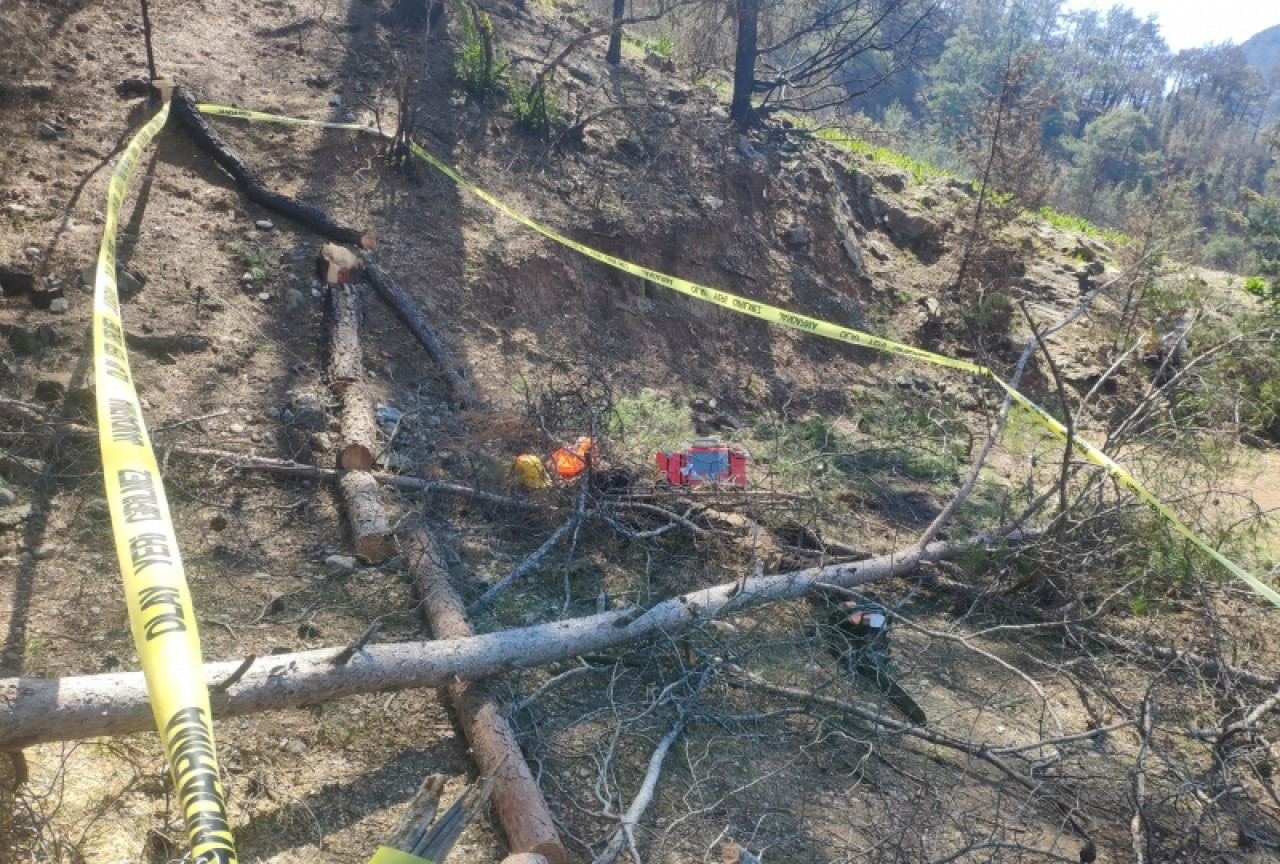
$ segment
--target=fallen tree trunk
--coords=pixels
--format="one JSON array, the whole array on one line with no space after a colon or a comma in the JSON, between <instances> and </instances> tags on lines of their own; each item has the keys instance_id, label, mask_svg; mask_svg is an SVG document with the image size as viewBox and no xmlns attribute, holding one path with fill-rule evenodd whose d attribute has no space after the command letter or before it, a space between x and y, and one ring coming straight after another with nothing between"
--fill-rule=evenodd
<instances>
[{"instance_id":1,"label":"fallen tree trunk","mask_svg":"<svg viewBox=\"0 0 1280 864\"><path fill-rule=\"evenodd\" d=\"M326 375L330 391L336 395L341 395L354 383L361 380L363 367L359 336L360 298L358 289L348 283L335 283L327 286L323 314L326 349Z\"/></svg>"},{"instance_id":2,"label":"fallen tree trunk","mask_svg":"<svg viewBox=\"0 0 1280 864\"><path fill-rule=\"evenodd\" d=\"M332 648L264 657L255 662L233 686L211 694L213 714L220 719L334 700L354 695L442 685L456 681L469 681L606 650L640 640L690 629L706 620L772 602L802 597L819 582L851 587L911 572L922 562L950 557L989 541L987 537L966 543L937 543L856 562L812 568L719 585L666 600L646 610L630 609L450 641L370 645L344 665L331 662L341 649ZM50 679L14 678L0 680L0 751L18 749L39 743L126 734L156 728L141 671ZM240 661L205 664L205 678L212 687L238 671Z\"/></svg>"},{"instance_id":3,"label":"fallen tree trunk","mask_svg":"<svg viewBox=\"0 0 1280 864\"><path fill-rule=\"evenodd\" d=\"M529 852L543 855L553 864L564 864L566 854L543 796L525 760L511 725L498 704L481 681L450 683L442 689L457 712L479 774L493 777L492 801L499 821L514 852ZM462 602L449 584L447 572L433 538L425 528L419 528L409 542L410 566L423 601L425 613L433 635L438 640L456 640L474 636Z\"/></svg>"},{"instance_id":4,"label":"fallen tree trunk","mask_svg":"<svg viewBox=\"0 0 1280 864\"><path fill-rule=\"evenodd\" d=\"M257 174L239 154L235 152L209 124L198 110L194 101L186 88L179 86L173 91L171 112L187 129L193 140L227 171L244 190L249 199L265 207L292 219L326 237L366 249L373 249L377 241L373 234L339 225L322 211L267 189Z\"/></svg>"},{"instance_id":5,"label":"fallen tree trunk","mask_svg":"<svg viewBox=\"0 0 1280 864\"><path fill-rule=\"evenodd\" d=\"M376 443L376 427L375 423L376 401L366 381L352 383L343 394L340 420L342 440L338 457L339 466L347 470L369 472L373 469Z\"/></svg>"},{"instance_id":6,"label":"fallen tree trunk","mask_svg":"<svg viewBox=\"0 0 1280 864\"><path fill-rule=\"evenodd\" d=\"M388 275L365 257L363 275L377 289L384 299L397 313L402 320L423 346L433 361L446 377L450 387L452 404L459 408L472 407L477 403L461 368L454 365L451 358L436 334L417 307L400 286Z\"/></svg>"},{"instance_id":7,"label":"fallen tree trunk","mask_svg":"<svg viewBox=\"0 0 1280 864\"><path fill-rule=\"evenodd\" d=\"M339 481L339 486L352 535L352 541L355 553L363 561L374 564L382 562L396 553L396 544L383 508L377 482L368 471L352 471L343 475Z\"/></svg>"}]
</instances>

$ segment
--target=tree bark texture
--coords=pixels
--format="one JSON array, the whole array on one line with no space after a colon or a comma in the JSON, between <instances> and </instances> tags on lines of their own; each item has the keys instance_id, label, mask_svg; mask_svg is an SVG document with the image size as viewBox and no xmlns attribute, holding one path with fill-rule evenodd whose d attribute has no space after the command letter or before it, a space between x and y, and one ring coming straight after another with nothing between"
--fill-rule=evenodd
<instances>
[{"instance_id":1,"label":"tree bark texture","mask_svg":"<svg viewBox=\"0 0 1280 864\"><path fill-rule=\"evenodd\" d=\"M472 407L477 403L461 367L455 365L434 330L407 294L389 275L365 258L364 263L364 274L367 279L395 311L425 349L432 360L446 377L450 388L452 404L459 408Z\"/></svg>"},{"instance_id":2,"label":"tree bark texture","mask_svg":"<svg viewBox=\"0 0 1280 864\"><path fill-rule=\"evenodd\" d=\"M626 0L613 0L612 17L614 28L610 34L609 43L605 58L606 62L611 65L616 66L620 65L621 55L622 29L620 22L624 19Z\"/></svg>"},{"instance_id":3,"label":"tree bark texture","mask_svg":"<svg viewBox=\"0 0 1280 864\"><path fill-rule=\"evenodd\" d=\"M376 400L367 382L354 382L343 394L340 420L342 441L338 458L340 467L349 471L372 471L377 438L375 415Z\"/></svg>"},{"instance_id":4,"label":"tree bark texture","mask_svg":"<svg viewBox=\"0 0 1280 864\"><path fill-rule=\"evenodd\" d=\"M771 602L802 597L820 582L851 587L911 572L923 561L938 560L974 548L975 543L934 543L921 552L914 548L857 562L818 567L720 585L668 599L642 612L632 609L448 641L370 645L344 665L331 662L342 649L332 648L259 658L232 687L211 694L214 717L222 719L371 693L440 686L459 680L473 681L521 668L531 668L582 655L606 651L639 640L681 632L712 619ZM141 671L48 679L24 678L0 679L0 752L47 742L126 734L156 728ZM228 678L241 665L240 660L205 664L205 677L211 687Z\"/></svg>"},{"instance_id":5,"label":"tree bark texture","mask_svg":"<svg viewBox=\"0 0 1280 864\"><path fill-rule=\"evenodd\" d=\"M324 326L327 358L326 371L330 391L338 396L344 393L349 386L362 378L362 360L359 334L360 312L360 293L358 288L348 283L336 283L328 286L325 293L324 314Z\"/></svg>"},{"instance_id":6,"label":"tree bark texture","mask_svg":"<svg viewBox=\"0 0 1280 864\"><path fill-rule=\"evenodd\" d=\"M353 546L356 556L369 563L380 563L396 553L396 545L382 505L378 484L370 472L352 471L343 475L339 482L339 486L352 535Z\"/></svg>"},{"instance_id":7,"label":"tree bark texture","mask_svg":"<svg viewBox=\"0 0 1280 864\"><path fill-rule=\"evenodd\" d=\"M755 79L755 66L757 57L759 0L738 0L738 25L736 46L733 90L729 115L743 131L755 121L752 101Z\"/></svg>"},{"instance_id":8,"label":"tree bark texture","mask_svg":"<svg viewBox=\"0 0 1280 864\"><path fill-rule=\"evenodd\" d=\"M543 796L529 769L513 730L498 704L481 681L448 684L442 690L456 709L480 776L493 775L492 802L512 851L542 854L553 864L564 864L566 854ZM419 528L409 542L410 566L423 601L426 617L436 640L464 639L474 635L462 602L449 584L448 575L433 538L425 528Z\"/></svg>"}]
</instances>

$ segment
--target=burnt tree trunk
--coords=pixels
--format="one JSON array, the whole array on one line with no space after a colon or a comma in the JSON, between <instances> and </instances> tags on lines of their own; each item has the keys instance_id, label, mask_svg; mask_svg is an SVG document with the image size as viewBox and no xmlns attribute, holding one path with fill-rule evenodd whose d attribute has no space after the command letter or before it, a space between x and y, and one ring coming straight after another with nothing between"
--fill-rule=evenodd
<instances>
[{"instance_id":1,"label":"burnt tree trunk","mask_svg":"<svg viewBox=\"0 0 1280 864\"><path fill-rule=\"evenodd\" d=\"M744 131L756 121L756 115L752 103L755 80L755 66L758 53L758 20L760 0L738 0L738 23L734 75L734 83L729 116Z\"/></svg>"},{"instance_id":2,"label":"burnt tree trunk","mask_svg":"<svg viewBox=\"0 0 1280 864\"><path fill-rule=\"evenodd\" d=\"M620 23L624 16L626 0L613 0L612 17L614 28L610 34L609 44L605 58L610 65L616 66L620 64L621 56L622 28Z\"/></svg>"},{"instance_id":3,"label":"burnt tree trunk","mask_svg":"<svg viewBox=\"0 0 1280 864\"><path fill-rule=\"evenodd\" d=\"M495 776L491 799L512 851L542 854L553 864L563 864L566 854L541 792L528 767L510 724L496 701L480 681L447 684L442 690L454 707L469 742L479 774ZM447 573L430 532L419 528L410 542L410 563L432 633L436 640L455 640L474 636L462 603L449 584Z\"/></svg>"},{"instance_id":4,"label":"burnt tree trunk","mask_svg":"<svg viewBox=\"0 0 1280 864\"><path fill-rule=\"evenodd\" d=\"M392 307L422 345L430 357L447 379L451 393L451 402L458 408L472 407L477 403L461 368L455 365L434 330L402 288L387 274L365 258L363 269L364 276L378 291L387 303Z\"/></svg>"}]
</instances>

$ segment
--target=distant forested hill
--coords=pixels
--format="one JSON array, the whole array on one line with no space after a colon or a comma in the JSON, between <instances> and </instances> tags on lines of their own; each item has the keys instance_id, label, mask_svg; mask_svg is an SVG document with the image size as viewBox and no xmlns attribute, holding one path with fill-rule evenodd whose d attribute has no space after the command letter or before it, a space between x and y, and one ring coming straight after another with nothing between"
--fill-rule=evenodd
<instances>
[{"instance_id":1,"label":"distant forested hill","mask_svg":"<svg viewBox=\"0 0 1280 864\"><path fill-rule=\"evenodd\" d=\"M1248 63L1260 69L1264 75L1270 76L1272 69L1276 70L1276 75L1280 77L1280 23L1256 34L1241 45ZM1280 99L1273 93L1267 112L1268 119L1280 115Z\"/></svg>"}]
</instances>

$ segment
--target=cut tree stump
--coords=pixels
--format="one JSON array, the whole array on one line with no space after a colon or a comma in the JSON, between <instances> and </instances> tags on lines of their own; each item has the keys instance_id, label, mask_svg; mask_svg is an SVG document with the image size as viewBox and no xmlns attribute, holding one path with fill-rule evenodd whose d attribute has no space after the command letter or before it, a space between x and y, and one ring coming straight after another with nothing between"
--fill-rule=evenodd
<instances>
[{"instance_id":1,"label":"cut tree stump","mask_svg":"<svg viewBox=\"0 0 1280 864\"><path fill-rule=\"evenodd\" d=\"M363 561L373 564L380 563L395 554L396 547L382 504L377 481L369 471L350 471L342 476L339 485L350 527L355 554Z\"/></svg>"},{"instance_id":2,"label":"cut tree stump","mask_svg":"<svg viewBox=\"0 0 1280 864\"><path fill-rule=\"evenodd\" d=\"M326 341L326 372L330 391L337 395L343 394L350 385L362 378L362 360L359 335L360 303L361 299L359 289L349 283L336 283L328 286L325 294L324 313L324 326Z\"/></svg>"},{"instance_id":3,"label":"cut tree stump","mask_svg":"<svg viewBox=\"0 0 1280 864\"><path fill-rule=\"evenodd\" d=\"M513 730L497 702L481 682L448 683L442 690L457 711L479 772L483 775L494 774L492 802L513 852L541 854L552 864L565 864L566 853L544 799L523 756ZM463 605L449 583L447 570L431 535L424 527L413 533L409 546L410 564L433 636L438 640L464 639L474 635Z\"/></svg>"},{"instance_id":4,"label":"cut tree stump","mask_svg":"<svg viewBox=\"0 0 1280 864\"><path fill-rule=\"evenodd\" d=\"M317 260L316 278L330 284L341 283L350 283L358 281L362 275L362 265L360 257L345 247L335 244L326 244L320 251Z\"/></svg>"},{"instance_id":5,"label":"cut tree stump","mask_svg":"<svg viewBox=\"0 0 1280 864\"><path fill-rule=\"evenodd\" d=\"M343 394L340 420L342 441L338 457L340 467L350 471L371 471L374 465L374 454L377 438L375 415L377 401L366 382L353 382Z\"/></svg>"}]
</instances>

